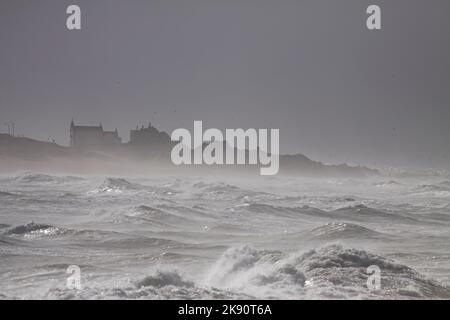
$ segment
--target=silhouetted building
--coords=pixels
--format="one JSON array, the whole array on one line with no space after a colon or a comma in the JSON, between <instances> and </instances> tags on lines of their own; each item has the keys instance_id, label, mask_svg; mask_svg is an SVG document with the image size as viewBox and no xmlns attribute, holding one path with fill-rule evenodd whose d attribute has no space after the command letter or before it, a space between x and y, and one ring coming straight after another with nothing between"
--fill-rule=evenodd
<instances>
[{"instance_id":1,"label":"silhouetted building","mask_svg":"<svg viewBox=\"0 0 450 320\"><path fill-rule=\"evenodd\" d=\"M117 129L114 131L104 131L101 122L99 126L75 126L73 119L70 126L70 146L73 147L82 148L104 146L110 146L119 145L122 143L121 139L118 135Z\"/></svg>"},{"instance_id":2,"label":"silhouetted building","mask_svg":"<svg viewBox=\"0 0 450 320\"><path fill-rule=\"evenodd\" d=\"M139 129L137 126L135 130L130 130L130 144L137 145L161 145L166 144L171 142L170 136L165 132L161 132L154 127L153 127L150 122L147 128L143 126Z\"/></svg>"}]
</instances>

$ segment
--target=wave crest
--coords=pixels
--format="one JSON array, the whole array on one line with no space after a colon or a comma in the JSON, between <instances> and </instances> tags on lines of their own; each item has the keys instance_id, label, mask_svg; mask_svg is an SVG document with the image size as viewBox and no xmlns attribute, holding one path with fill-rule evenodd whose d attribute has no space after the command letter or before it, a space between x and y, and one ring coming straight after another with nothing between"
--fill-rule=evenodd
<instances>
[{"instance_id":1,"label":"wave crest","mask_svg":"<svg viewBox=\"0 0 450 320\"><path fill-rule=\"evenodd\" d=\"M4 232L5 235L14 236L22 236L26 237L39 236L49 236L67 234L70 230L45 224L38 224L30 221L30 223L9 228Z\"/></svg>"},{"instance_id":2,"label":"wave crest","mask_svg":"<svg viewBox=\"0 0 450 320\"><path fill-rule=\"evenodd\" d=\"M28 183L67 183L79 181L84 180L84 179L80 177L70 176L55 176L46 174L34 173L25 173L25 174L17 176L13 179L19 182Z\"/></svg>"},{"instance_id":3,"label":"wave crest","mask_svg":"<svg viewBox=\"0 0 450 320\"><path fill-rule=\"evenodd\" d=\"M168 286L183 287L190 288L194 286L194 282L188 281L184 279L178 272L174 271L162 271L158 270L152 275L148 276L141 280L136 283L137 288L147 287L152 286L150 287L160 288Z\"/></svg>"},{"instance_id":4,"label":"wave crest","mask_svg":"<svg viewBox=\"0 0 450 320\"><path fill-rule=\"evenodd\" d=\"M133 183L130 182L125 179L121 178L106 178L101 185L97 188L88 193L92 195L106 193L121 193L127 191L133 191L142 190L143 186Z\"/></svg>"},{"instance_id":5,"label":"wave crest","mask_svg":"<svg viewBox=\"0 0 450 320\"><path fill-rule=\"evenodd\" d=\"M313 237L320 238L328 239L349 238L358 238L362 237L369 238L377 238L383 235L378 232L365 227L354 224L342 222L331 222L324 225L314 228L310 232Z\"/></svg>"},{"instance_id":6,"label":"wave crest","mask_svg":"<svg viewBox=\"0 0 450 320\"><path fill-rule=\"evenodd\" d=\"M345 249L339 245L330 245L306 252L287 255L277 251L257 250L246 246L235 248L231 248L225 252L212 269L206 281L209 285L224 289L237 289L247 294L260 298L283 298L287 299L310 298L335 298L339 299L358 298L392 299L405 298L450 298L450 290L434 281L430 280L407 266L400 264L378 255L355 249ZM366 285L368 277L367 268L374 265L381 269L381 289L377 291L370 291Z\"/></svg>"}]
</instances>

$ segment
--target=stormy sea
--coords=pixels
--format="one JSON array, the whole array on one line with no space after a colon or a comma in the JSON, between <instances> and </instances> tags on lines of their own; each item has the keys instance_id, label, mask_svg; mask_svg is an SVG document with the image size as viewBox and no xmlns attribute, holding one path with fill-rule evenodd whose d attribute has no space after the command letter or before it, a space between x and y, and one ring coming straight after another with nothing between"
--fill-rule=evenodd
<instances>
[{"instance_id":1,"label":"stormy sea","mask_svg":"<svg viewBox=\"0 0 450 320\"><path fill-rule=\"evenodd\" d=\"M0 177L0 298L5 299L450 299L450 178L437 176L424 178L407 177L358 179L318 179L294 177L217 178L156 176L144 178L126 177L49 175L32 172L21 172ZM69 265L80 269L80 288L72 288L67 285ZM374 266L380 269L380 287L368 287L368 268Z\"/></svg>"}]
</instances>

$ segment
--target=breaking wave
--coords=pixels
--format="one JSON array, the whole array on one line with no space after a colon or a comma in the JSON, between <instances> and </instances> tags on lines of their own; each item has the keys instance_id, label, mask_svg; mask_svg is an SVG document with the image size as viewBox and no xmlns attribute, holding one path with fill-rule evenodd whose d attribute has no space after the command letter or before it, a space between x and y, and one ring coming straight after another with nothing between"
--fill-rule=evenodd
<instances>
[{"instance_id":1,"label":"breaking wave","mask_svg":"<svg viewBox=\"0 0 450 320\"><path fill-rule=\"evenodd\" d=\"M35 174L26 174L1 181L0 235L1 253L13 257L4 261L14 277L3 276L4 288L0 289L0 297L67 299L207 299L367 299L450 298L448 276L449 263L448 246L449 198L433 198L434 194L446 194L450 181L418 186L422 182L404 182L397 193L395 188L375 188L372 180L354 186L352 182L342 182L336 190L328 184L293 180L270 180L266 188L254 182L255 188L236 182L236 186L219 182L199 182L201 178L146 177L125 179L100 177L85 178L83 183L62 184L70 178ZM66 290L66 264L79 264L89 281L83 281L83 291ZM377 265L381 271L381 290L370 291L366 285L368 277L367 267ZM337 245L316 246L341 240L350 248ZM377 254L352 248L357 247L376 248ZM426 278L412 267L438 280L441 284ZM63 266L43 270L43 264ZM379 186L395 186L389 181ZM235 247L236 242L250 245ZM392 253L394 239L395 251L404 255ZM17 278L29 281L27 286ZM280 250L261 250L273 247ZM23 223L32 219L39 222ZM175 265L180 271L170 270Z\"/></svg>"},{"instance_id":2,"label":"breaking wave","mask_svg":"<svg viewBox=\"0 0 450 320\"><path fill-rule=\"evenodd\" d=\"M272 250L258 250L248 246L232 247L225 251L203 278L190 279L177 271L159 268L146 276L113 286L108 283L98 283L93 287L89 287L89 282L79 292L61 287L51 287L43 297L47 299L219 299L450 299L450 289L424 276L407 266L378 255L361 250L343 247L339 245L328 245L319 249L289 254ZM372 266L377 266L381 272L381 288L372 291L366 286L370 274L367 269Z\"/></svg>"},{"instance_id":3,"label":"breaking wave","mask_svg":"<svg viewBox=\"0 0 450 320\"><path fill-rule=\"evenodd\" d=\"M205 199L234 199L247 201L250 200L254 201L263 200L269 200L280 199L281 197L270 193L253 191L248 190L232 185L220 182L221 183L212 183L198 182L193 185L194 190L196 190L198 197Z\"/></svg>"},{"instance_id":4,"label":"breaking wave","mask_svg":"<svg viewBox=\"0 0 450 320\"><path fill-rule=\"evenodd\" d=\"M148 276L141 280L136 283L137 288L147 287L151 287L160 288L168 286L185 287L189 288L194 287L194 282L188 281L184 279L178 272L174 271L166 271L164 272L159 270L153 275Z\"/></svg>"},{"instance_id":5,"label":"breaking wave","mask_svg":"<svg viewBox=\"0 0 450 320\"><path fill-rule=\"evenodd\" d=\"M107 194L111 193L115 195L117 194L133 192L139 192L143 191L165 196L170 196L176 194L178 192L165 186L155 186L157 187L143 185L138 183L134 183L122 178L106 178L101 185L97 188L88 192L88 195Z\"/></svg>"},{"instance_id":6,"label":"breaking wave","mask_svg":"<svg viewBox=\"0 0 450 320\"><path fill-rule=\"evenodd\" d=\"M449 181L445 181L437 184L427 184L416 187L416 191L421 192L433 192L446 194L450 193L450 183Z\"/></svg>"},{"instance_id":7,"label":"breaking wave","mask_svg":"<svg viewBox=\"0 0 450 320\"><path fill-rule=\"evenodd\" d=\"M173 270L157 270L150 275L126 285L113 288L109 286L103 287L86 287L79 291L69 290L65 288L53 288L49 289L44 298L49 299L134 299L157 300L166 300L175 299L180 300L192 299L196 300L205 299L248 299L249 297L243 294L226 291L214 288L203 287L195 284L195 282L188 280L177 271Z\"/></svg>"},{"instance_id":8,"label":"breaking wave","mask_svg":"<svg viewBox=\"0 0 450 320\"><path fill-rule=\"evenodd\" d=\"M284 298L288 299L309 298L328 298L345 299L352 298L359 299L364 298L387 299L420 298L446 299L450 298L450 289L430 280L407 266L395 262L385 258L362 250L352 249L345 249L339 245L330 245L308 252L287 255L277 251L257 250L247 246L231 248L225 252L212 269L205 282L220 289L238 290L258 298ZM366 285L368 277L367 268L371 266L378 266L382 272L381 289L377 291L370 291Z\"/></svg>"},{"instance_id":9,"label":"breaking wave","mask_svg":"<svg viewBox=\"0 0 450 320\"><path fill-rule=\"evenodd\" d=\"M96 189L93 190L88 193L92 195L94 194L109 193L121 193L125 191L133 191L142 190L144 187L141 185L127 181L126 179L120 178L106 178L102 184Z\"/></svg>"},{"instance_id":10,"label":"breaking wave","mask_svg":"<svg viewBox=\"0 0 450 320\"><path fill-rule=\"evenodd\" d=\"M137 235L131 235L112 231L94 230L77 230L30 222L30 223L13 227L6 227L2 234L9 237L18 237L26 239L35 239L51 237L59 237L72 236L73 243L92 248L96 247L119 248L148 248L153 247L175 248L185 248L190 246L189 244L177 242L177 241L161 238L148 237Z\"/></svg>"},{"instance_id":11,"label":"breaking wave","mask_svg":"<svg viewBox=\"0 0 450 320\"><path fill-rule=\"evenodd\" d=\"M14 236L22 236L26 237L39 236L49 236L66 234L72 231L67 229L45 224L39 224L32 222L30 223L9 228L4 232L5 235Z\"/></svg>"},{"instance_id":12,"label":"breaking wave","mask_svg":"<svg viewBox=\"0 0 450 320\"><path fill-rule=\"evenodd\" d=\"M257 250L248 246L234 247L227 250L215 264L205 280L205 283L210 286L233 291L237 290L245 293L251 296L261 298L286 298L298 296L303 292L306 279L303 273L292 264L283 262L284 254L278 251Z\"/></svg>"}]
</instances>

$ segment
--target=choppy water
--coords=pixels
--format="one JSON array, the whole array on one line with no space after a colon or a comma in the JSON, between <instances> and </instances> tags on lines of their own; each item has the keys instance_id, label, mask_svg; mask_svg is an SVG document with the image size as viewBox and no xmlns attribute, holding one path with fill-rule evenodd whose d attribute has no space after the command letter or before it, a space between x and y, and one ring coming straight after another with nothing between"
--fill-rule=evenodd
<instances>
[{"instance_id":1,"label":"choppy water","mask_svg":"<svg viewBox=\"0 0 450 320\"><path fill-rule=\"evenodd\" d=\"M251 180L160 177L144 179L125 178L55 176L27 173L0 178L0 298L77 299L182 299L257 298L290 299L368 298L381 299L450 298L450 181L438 178L428 181L379 179L373 180L310 180L299 178L269 178L257 177ZM66 288L67 270L68 265L78 265L81 270L81 291ZM367 267L377 265L381 271L381 290L367 289Z\"/></svg>"}]
</instances>

